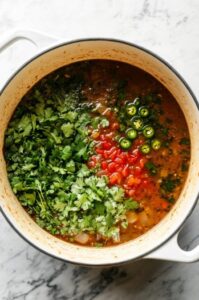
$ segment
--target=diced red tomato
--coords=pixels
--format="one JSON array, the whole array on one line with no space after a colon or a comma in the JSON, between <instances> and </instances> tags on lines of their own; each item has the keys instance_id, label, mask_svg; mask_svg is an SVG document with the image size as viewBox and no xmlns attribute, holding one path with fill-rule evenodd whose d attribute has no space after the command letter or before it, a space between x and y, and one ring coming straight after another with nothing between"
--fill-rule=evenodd
<instances>
[{"instance_id":1,"label":"diced red tomato","mask_svg":"<svg viewBox=\"0 0 199 300\"><path fill-rule=\"evenodd\" d=\"M119 157L117 156L115 159L115 163L117 163L119 165L123 165L123 160Z\"/></svg>"},{"instance_id":2,"label":"diced red tomato","mask_svg":"<svg viewBox=\"0 0 199 300\"><path fill-rule=\"evenodd\" d=\"M110 149L110 150L107 151L108 155L110 155L115 151L118 149L114 146L113 145Z\"/></svg>"},{"instance_id":3,"label":"diced red tomato","mask_svg":"<svg viewBox=\"0 0 199 300\"><path fill-rule=\"evenodd\" d=\"M116 173L111 174L109 178L109 181L111 185L118 184L122 183L121 182L121 178L122 180L121 176L118 172L114 172Z\"/></svg>"},{"instance_id":4,"label":"diced red tomato","mask_svg":"<svg viewBox=\"0 0 199 300\"><path fill-rule=\"evenodd\" d=\"M135 189L130 189L128 192L128 196L131 197L133 197L135 194Z\"/></svg>"},{"instance_id":5,"label":"diced red tomato","mask_svg":"<svg viewBox=\"0 0 199 300\"><path fill-rule=\"evenodd\" d=\"M113 162L112 162L108 164L108 170L111 174L112 173L116 171L117 171L117 164L116 164Z\"/></svg>"},{"instance_id":6,"label":"diced red tomato","mask_svg":"<svg viewBox=\"0 0 199 300\"><path fill-rule=\"evenodd\" d=\"M165 201L162 201L162 207L163 209L167 209L169 205L169 203Z\"/></svg>"},{"instance_id":7,"label":"diced red tomato","mask_svg":"<svg viewBox=\"0 0 199 300\"><path fill-rule=\"evenodd\" d=\"M118 130L120 126L118 122L115 122L111 124L111 129L114 130Z\"/></svg>"},{"instance_id":8,"label":"diced red tomato","mask_svg":"<svg viewBox=\"0 0 199 300\"><path fill-rule=\"evenodd\" d=\"M122 171L122 173L123 177L127 177L129 174L129 168L128 164L126 165L125 166Z\"/></svg>"},{"instance_id":9,"label":"diced red tomato","mask_svg":"<svg viewBox=\"0 0 199 300\"><path fill-rule=\"evenodd\" d=\"M95 149L96 153L101 154L105 153L104 152L104 150L99 148L97 148Z\"/></svg>"},{"instance_id":10,"label":"diced red tomato","mask_svg":"<svg viewBox=\"0 0 199 300\"><path fill-rule=\"evenodd\" d=\"M120 155L120 157L122 160L125 165L128 161L128 158L129 156L127 152L122 152Z\"/></svg>"},{"instance_id":11,"label":"diced red tomato","mask_svg":"<svg viewBox=\"0 0 199 300\"><path fill-rule=\"evenodd\" d=\"M117 150L113 151L109 156L109 160L110 158L113 162L116 158L117 156Z\"/></svg>"},{"instance_id":12,"label":"diced red tomato","mask_svg":"<svg viewBox=\"0 0 199 300\"><path fill-rule=\"evenodd\" d=\"M132 146L127 152L121 149L118 144L115 140L116 132L119 128L120 125L112 112L109 117L110 126L106 128L102 128L97 132L98 134L91 135L92 138L95 139L96 143L95 149L96 155L93 155L88 162L88 168L94 168L98 162L101 168L97 172L97 176L101 176L106 175L109 179L109 185L118 185L124 188L125 193L127 197L132 197L139 201L143 200L143 195L153 192L155 188L156 188L151 180L148 171L144 167L148 159L147 156L143 156L143 155L139 150L140 144L144 143L144 139L140 136L134 141ZM161 207L166 206L165 202L160 202L159 205Z\"/></svg>"},{"instance_id":13,"label":"diced red tomato","mask_svg":"<svg viewBox=\"0 0 199 300\"><path fill-rule=\"evenodd\" d=\"M112 145L110 142L104 141L101 145L103 149L107 150L111 149Z\"/></svg>"},{"instance_id":14,"label":"diced red tomato","mask_svg":"<svg viewBox=\"0 0 199 300\"><path fill-rule=\"evenodd\" d=\"M126 184L124 183L122 186L125 190L126 192L131 188Z\"/></svg>"},{"instance_id":15,"label":"diced red tomato","mask_svg":"<svg viewBox=\"0 0 199 300\"><path fill-rule=\"evenodd\" d=\"M141 183L141 179L137 177L132 176L134 175L130 175L128 176L126 181L127 185L131 187L132 186L137 185Z\"/></svg>"},{"instance_id":16,"label":"diced red tomato","mask_svg":"<svg viewBox=\"0 0 199 300\"><path fill-rule=\"evenodd\" d=\"M121 151L121 149L117 149L117 156L121 158L122 149Z\"/></svg>"},{"instance_id":17,"label":"diced red tomato","mask_svg":"<svg viewBox=\"0 0 199 300\"><path fill-rule=\"evenodd\" d=\"M149 181L147 180L143 180L142 183L145 187L146 186L149 184Z\"/></svg>"},{"instance_id":18,"label":"diced red tomato","mask_svg":"<svg viewBox=\"0 0 199 300\"><path fill-rule=\"evenodd\" d=\"M112 131L110 132L105 135L105 139L109 140L113 139L115 133ZM112 141L113 143L113 140Z\"/></svg>"},{"instance_id":19,"label":"diced red tomato","mask_svg":"<svg viewBox=\"0 0 199 300\"><path fill-rule=\"evenodd\" d=\"M143 169L147 160L144 156L143 158L140 159L139 164L142 169Z\"/></svg>"},{"instance_id":20,"label":"diced red tomato","mask_svg":"<svg viewBox=\"0 0 199 300\"><path fill-rule=\"evenodd\" d=\"M137 161L138 157L133 155L129 155L128 160L129 164L133 164Z\"/></svg>"},{"instance_id":21,"label":"diced red tomato","mask_svg":"<svg viewBox=\"0 0 199 300\"><path fill-rule=\"evenodd\" d=\"M102 155L104 159L108 159L109 155L108 154L108 150L104 150L103 154Z\"/></svg>"},{"instance_id":22,"label":"diced red tomato","mask_svg":"<svg viewBox=\"0 0 199 300\"><path fill-rule=\"evenodd\" d=\"M101 134L100 137L101 142L102 141L106 140L106 138L104 134Z\"/></svg>"},{"instance_id":23,"label":"diced red tomato","mask_svg":"<svg viewBox=\"0 0 199 300\"><path fill-rule=\"evenodd\" d=\"M101 164L101 168L104 170L106 170L108 166L108 163L106 161L102 161Z\"/></svg>"},{"instance_id":24,"label":"diced red tomato","mask_svg":"<svg viewBox=\"0 0 199 300\"><path fill-rule=\"evenodd\" d=\"M149 174L145 172L146 173L142 173L141 177L143 178L141 179L148 179L149 178Z\"/></svg>"},{"instance_id":25,"label":"diced red tomato","mask_svg":"<svg viewBox=\"0 0 199 300\"><path fill-rule=\"evenodd\" d=\"M118 164L116 171L117 169L117 173L118 171L121 175L122 177L123 166L119 166Z\"/></svg>"},{"instance_id":26,"label":"diced red tomato","mask_svg":"<svg viewBox=\"0 0 199 300\"><path fill-rule=\"evenodd\" d=\"M135 176L139 176L142 172L142 168L141 170L140 166L135 166L134 168L134 172Z\"/></svg>"},{"instance_id":27,"label":"diced red tomato","mask_svg":"<svg viewBox=\"0 0 199 300\"><path fill-rule=\"evenodd\" d=\"M134 149L131 151L132 155L136 156L140 156L140 153L138 148Z\"/></svg>"}]
</instances>

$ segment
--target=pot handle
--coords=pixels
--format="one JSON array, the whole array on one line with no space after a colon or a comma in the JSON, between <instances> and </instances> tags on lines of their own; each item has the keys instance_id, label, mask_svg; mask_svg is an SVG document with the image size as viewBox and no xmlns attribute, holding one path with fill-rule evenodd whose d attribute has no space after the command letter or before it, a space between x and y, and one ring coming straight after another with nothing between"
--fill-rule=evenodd
<instances>
[{"instance_id":1,"label":"pot handle","mask_svg":"<svg viewBox=\"0 0 199 300\"><path fill-rule=\"evenodd\" d=\"M156 250L149 254L144 257L146 259L155 259L172 261L179 262L195 262L199 260L199 245L197 246L192 250L188 251L182 249L179 245L178 240L178 235L179 237L180 229L175 235Z\"/></svg>"},{"instance_id":2,"label":"pot handle","mask_svg":"<svg viewBox=\"0 0 199 300\"><path fill-rule=\"evenodd\" d=\"M47 46L52 44L58 40L58 38L51 36L48 35L42 32L30 30L20 30L20 29L15 31L5 35L5 36L1 38L0 43L0 53L4 50L10 46L14 43L20 40L26 40L30 42L34 45L39 48L43 48Z\"/></svg>"}]
</instances>

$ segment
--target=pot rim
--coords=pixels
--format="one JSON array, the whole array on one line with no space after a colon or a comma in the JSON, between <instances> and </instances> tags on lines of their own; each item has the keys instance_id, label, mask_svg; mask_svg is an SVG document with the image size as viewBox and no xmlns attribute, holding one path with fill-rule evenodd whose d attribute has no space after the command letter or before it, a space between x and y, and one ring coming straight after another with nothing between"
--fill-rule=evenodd
<instances>
[{"instance_id":1,"label":"pot rim","mask_svg":"<svg viewBox=\"0 0 199 300\"><path fill-rule=\"evenodd\" d=\"M0 92L0 97L9 84L15 77L19 73L28 65L33 61L39 57L45 54L58 48L76 43L79 43L93 41L97 41L114 42L123 44L132 47L136 48L150 55L165 65L170 71L174 73L183 84L186 88L190 94L195 104L199 113L199 103L196 97L191 88L184 78L178 72L173 66L164 59L152 51L144 47L131 42L125 41L121 39L96 37L94 38L84 38L71 40L67 42L57 42L55 45L49 46L45 49L34 55L19 67L7 80L4 84ZM188 218L192 213L196 205L199 198L199 190L194 202L186 216L184 220L179 225L176 230L162 242L151 250L150 250L145 253L134 258L130 259L123 260L119 262L99 264L86 264L69 260L59 257L56 255L48 252L36 245L30 240L20 231L16 227L6 214L0 205L0 210L2 214L7 221L10 225L15 231L21 237L30 245L41 252L47 255L57 259L64 262L71 263L75 265L79 265L83 266L92 267L115 266L125 264L129 262L135 261L142 258L160 248L164 245L177 233Z\"/></svg>"}]
</instances>

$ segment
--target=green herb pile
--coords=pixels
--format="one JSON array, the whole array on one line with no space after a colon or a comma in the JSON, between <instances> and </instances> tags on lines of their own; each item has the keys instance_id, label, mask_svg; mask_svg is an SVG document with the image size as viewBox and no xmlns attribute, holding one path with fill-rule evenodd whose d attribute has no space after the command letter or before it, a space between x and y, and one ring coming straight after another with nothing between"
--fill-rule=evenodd
<instances>
[{"instance_id":1,"label":"green herb pile","mask_svg":"<svg viewBox=\"0 0 199 300\"><path fill-rule=\"evenodd\" d=\"M134 210L138 208L139 204L131 199L125 199L123 189L116 186L108 187L106 177L98 177L94 175L95 170L87 169L86 162L92 153L93 143L89 136L89 127L93 121L102 122L102 126L106 125L104 120L93 118L89 113L89 109L82 100L81 89L81 82L77 79L73 80L64 77L62 73L49 76L36 85L20 104L16 110L10 123L5 136L5 155L9 179L13 191L22 204L40 226L53 234L65 236L72 240L75 235L82 232L87 232L95 234L100 234L105 238L111 238L119 241L119 224L125 228L128 224L125 214L127 210Z\"/></svg>"}]
</instances>

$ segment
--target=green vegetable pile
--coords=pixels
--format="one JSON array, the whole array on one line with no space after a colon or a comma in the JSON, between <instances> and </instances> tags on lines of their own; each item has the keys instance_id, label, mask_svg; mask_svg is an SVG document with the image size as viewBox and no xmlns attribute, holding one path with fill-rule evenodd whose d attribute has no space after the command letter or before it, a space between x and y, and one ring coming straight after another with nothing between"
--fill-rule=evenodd
<instances>
[{"instance_id":1,"label":"green vegetable pile","mask_svg":"<svg viewBox=\"0 0 199 300\"><path fill-rule=\"evenodd\" d=\"M31 90L25 97L17 108L10 123L5 136L5 155L9 179L13 191L22 204L40 226L53 234L65 236L72 241L75 235L82 232L101 235L105 238L111 238L117 241L120 233L119 224L125 228L128 226L125 214L127 210L134 210L138 208L139 204L131 199L125 199L123 189L116 186L110 188L107 184L107 177L97 177L94 173L95 169L89 170L86 163L92 153L93 143L89 136L89 127L93 121L105 126L107 121L91 117L89 110L82 99L81 90L81 81L64 77L62 73L56 73L44 79Z\"/></svg>"}]
</instances>

